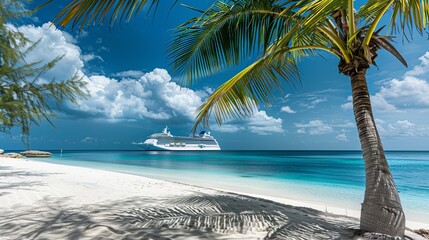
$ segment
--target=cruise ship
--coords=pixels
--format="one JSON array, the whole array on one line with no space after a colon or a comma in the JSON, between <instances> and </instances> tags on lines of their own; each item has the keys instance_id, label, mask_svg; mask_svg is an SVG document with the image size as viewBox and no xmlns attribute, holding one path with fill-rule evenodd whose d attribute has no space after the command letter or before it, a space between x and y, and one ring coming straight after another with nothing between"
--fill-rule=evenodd
<instances>
[{"instance_id":1,"label":"cruise ship","mask_svg":"<svg viewBox=\"0 0 429 240\"><path fill-rule=\"evenodd\" d=\"M196 150L200 151L215 150L221 150L219 145L216 140L210 134L210 132L203 131L197 135L187 137L183 136L174 136L169 132L167 127L160 133L156 133L151 135L144 141L132 143L146 150L153 151L179 151L183 150L192 151Z\"/></svg>"}]
</instances>

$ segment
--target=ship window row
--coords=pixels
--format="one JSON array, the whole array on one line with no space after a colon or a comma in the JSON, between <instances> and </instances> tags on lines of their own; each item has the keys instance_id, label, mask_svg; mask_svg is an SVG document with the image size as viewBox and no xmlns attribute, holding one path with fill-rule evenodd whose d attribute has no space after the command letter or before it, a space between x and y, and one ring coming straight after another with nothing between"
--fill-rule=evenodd
<instances>
[{"instance_id":1,"label":"ship window row","mask_svg":"<svg viewBox=\"0 0 429 240\"><path fill-rule=\"evenodd\" d=\"M195 144L199 144L214 145L218 145L213 140L211 141L200 141L188 140L184 141L179 139L175 140L171 139L158 139L158 144L163 144L178 143Z\"/></svg>"}]
</instances>

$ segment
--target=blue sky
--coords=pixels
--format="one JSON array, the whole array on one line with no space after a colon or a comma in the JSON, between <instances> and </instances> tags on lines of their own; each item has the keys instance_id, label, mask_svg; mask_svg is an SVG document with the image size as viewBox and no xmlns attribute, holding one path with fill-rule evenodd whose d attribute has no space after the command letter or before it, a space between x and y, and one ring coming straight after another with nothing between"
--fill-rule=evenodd
<instances>
[{"instance_id":1,"label":"blue sky","mask_svg":"<svg viewBox=\"0 0 429 240\"><path fill-rule=\"evenodd\" d=\"M174 27L197 14L181 6L175 6L169 16L169 3L162 3L155 18L141 14L129 23L119 24L112 28L105 26L90 26L81 31L69 29L57 29L49 23L66 1L55 1L36 14L33 18L25 20L19 28L29 38L35 40L41 39L39 46L29 55L27 61L47 61L59 55L65 54L63 59L43 79L64 79L77 72L87 81L91 97L76 105L65 103L62 112L57 112L58 118L54 120L55 128L44 122L38 127L32 127L30 145L34 149L138 149L130 143L144 138L152 133L161 131L165 124L169 126L173 135L187 135L191 129L196 109L212 91L236 72L238 67L201 80L198 84L190 86L181 85L179 77L173 74L167 56L167 49ZM325 54L323 58L311 57L300 63L302 83L295 88L285 88L284 95L278 94L271 107L261 106L255 110L255 115L249 119L229 122L221 126L212 125L211 130L223 149L275 149L298 150L314 149L335 150L356 150L360 148L349 98L351 94L349 79L339 74L337 68L337 59ZM415 35L411 43L398 39L397 47L409 64L408 68L403 67L395 58L380 50L377 60L379 69L373 66L367 74L376 120L386 150L429 150L429 43L426 36ZM15 129L9 134L0 132L0 147L7 149L22 149L19 131ZM213 1L189 1L194 6L203 8Z\"/></svg>"}]
</instances>

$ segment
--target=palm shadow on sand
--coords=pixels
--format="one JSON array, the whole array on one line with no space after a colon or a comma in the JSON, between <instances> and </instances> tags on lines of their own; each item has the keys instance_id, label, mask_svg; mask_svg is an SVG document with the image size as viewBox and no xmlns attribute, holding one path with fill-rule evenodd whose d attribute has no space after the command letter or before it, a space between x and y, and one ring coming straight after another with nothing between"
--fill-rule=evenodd
<instances>
[{"instance_id":1,"label":"palm shadow on sand","mask_svg":"<svg viewBox=\"0 0 429 240\"><path fill-rule=\"evenodd\" d=\"M0 216L0 231L6 239L122 239L188 239L192 238L201 239L249 239L259 237L266 239L352 239L358 224L356 219L333 215L311 209L284 205L269 201L244 196L222 193L215 195L197 193L174 199L134 198L107 204L88 205L78 209L67 205L68 198L45 198L37 204L38 208L21 206L5 212Z\"/></svg>"},{"instance_id":2,"label":"palm shadow on sand","mask_svg":"<svg viewBox=\"0 0 429 240\"><path fill-rule=\"evenodd\" d=\"M218 191L208 194L195 191L179 197L157 198L146 196L105 203L101 202L97 204L80 206L71 205L71 199L66 197L60 198L46 197L31 206L25 205L16 205L10 209L0 208L0 239L155 239L305 239L363 239L356 235L358 224L358 219L334 215L308 208L289 206L266 200ZM15 189L29 189L33 186L43 184L38 181L25 181L27 176L36 176L42 178L47 175L1 167L0 172L0 197L7 194ZM5 181L8 176L18 176L22 181L13 183Z\"/></svg>"}]
</instances>

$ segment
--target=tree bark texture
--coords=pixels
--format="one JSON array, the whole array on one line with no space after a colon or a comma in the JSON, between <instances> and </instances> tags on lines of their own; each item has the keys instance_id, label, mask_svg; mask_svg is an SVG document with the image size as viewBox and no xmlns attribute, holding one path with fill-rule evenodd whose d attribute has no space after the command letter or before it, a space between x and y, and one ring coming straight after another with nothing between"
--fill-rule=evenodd
<instances>
[{"instance_id":1,"label":"tree bark texture","mask_svg":"<svg viewBox=\"0 0 429 240\"><path fill-rule=\"evenodd\" d=\"M366 173L366 186L365 195L361 210L360 229L367 231L381 233L396 236L403 237L405 229L405 216L401 204L398 192L391 174L384 152L380 137L378 133L372 112L370 98L365 75L367 68L362 68L350 74L351 79L353 103L353 108L362 150Z\"/></svg>"}]
</instances>

